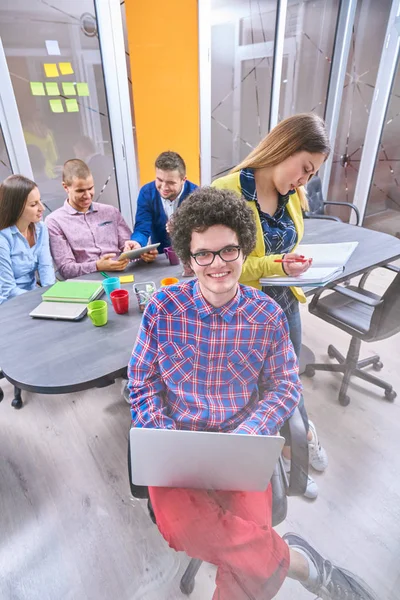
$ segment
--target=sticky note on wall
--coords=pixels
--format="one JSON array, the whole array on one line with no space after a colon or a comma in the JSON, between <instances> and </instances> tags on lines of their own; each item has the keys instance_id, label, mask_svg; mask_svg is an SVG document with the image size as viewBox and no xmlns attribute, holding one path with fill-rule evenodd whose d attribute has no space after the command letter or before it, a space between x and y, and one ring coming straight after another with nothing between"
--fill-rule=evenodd
<instances>
[{"instance_id":1,"label":"sticky note on wall","mask_svg":"<svg viewBox=\"0 0 400 600\"><path fill-rule=\"evenodd\" d=\"M77 91L79 96L89 96L89 88L87 83L77 83L76 85Z\"/></svg>"},{"instance_id":2,"label":"sticky note on wall","mask_svg":"<svg viewBox=\"0 0 400 600\"><path fill-rule=\"evenodd\" d=\"M66 75L73 74L74 72L72 66L70 62L60 62L62 63L58 63L60 71L62 75Z\"/></svg>"},{"instance_id":3,"label":"sticky note on wall","mask_svg":"<svg viewBox=\"0 0 400 600\"><path fill-rule=\"evenodd\" d=\"M57 82L47 82L45 83L47 94L50 95L56 95L56 96L60 95L60 92L59 87Z\"/></svg>"},{"instance_id":4,"label":"sticky note on wall","mask_svg":"<svg viewBox=\"0 0 400 600\"><path fill-rule=\"evenodd\" d=\"M62 113L64 112L64 108L61 99L49 99L50 107L53 113Z\"/></svg>"},{"instance_id":5,"label":"sticky note on wall","mask_svg":"<svg viewBox=\"0 0 400 600\"><path fill-rule=\"evenodd\" d=\"M46 95L43 83L41 82L30 82L30 86L32 95L35 96L42 96Z\"/></svg>"},{"instance_id":6,"label":"sticky note on wall","mask_svg":"<svg viewBox=\"0 0 400 600\"><path fill-rule=\"evenodd\" d=\"M79 107L76 99L66 99L65 101L67 112L79 112Z\"/></svg>"},{"instance_id":7,"label":"sticky note on wall","mask_svg":"<svg viewBox=\"0 0 400 600\"><path fill-rule=\"evenodd\" d=\"M62 84L63 94L67 96L77 95L76 94L76 92L74 83L70 82L63 82Z\"/></svg>"},{"instance_id":8,"label":"sticky note on wall","mask_svg":"<svg viewBox=\"0 0 400 600\"><path fill-rule=\"evenodd\" d=\"M47 77L58 77L59 75L57 64L46 64L48 63L44 64L44 68L46 76Z\"/></svg>"}]
</instances>

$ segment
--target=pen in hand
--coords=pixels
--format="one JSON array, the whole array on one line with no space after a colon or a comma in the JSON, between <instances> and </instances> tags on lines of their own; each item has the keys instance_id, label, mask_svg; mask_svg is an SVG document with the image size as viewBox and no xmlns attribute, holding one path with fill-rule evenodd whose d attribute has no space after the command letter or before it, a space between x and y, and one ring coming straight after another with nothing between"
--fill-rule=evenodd
<instances>
[{"instance_id":1,"label":"pen in hand","mask_svg":"<svg viewBox=\"0 0 400 600\"><path fill-rule=\"evenodd\" d=\"M274 262L277 263L306 263L310 260L312 260L313 259L308 259L304 257L300 257L298 258L291 258L275 259Z\"/></svg>"}]
</instances>

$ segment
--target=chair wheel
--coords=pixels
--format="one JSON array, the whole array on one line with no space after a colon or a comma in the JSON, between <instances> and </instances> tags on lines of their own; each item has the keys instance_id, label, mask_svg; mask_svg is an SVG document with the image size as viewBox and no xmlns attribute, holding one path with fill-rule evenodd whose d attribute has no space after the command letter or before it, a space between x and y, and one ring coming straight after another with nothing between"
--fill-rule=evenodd
<instances>
[{"instance_id":1,"label":"chair wheel","mask_svg":"<svg viewBox=\"0 0 400 600\"><path fill-rule=\"evenodd\" d=\"M339 402L341 405L342 406L348 406L350 402L350 398L348 395L340 393L339 396Z\"/></svg>"},{"instance_id":2,"label":"chair wheel","mask_svg":"<svg viewBox=\"0 0 400 600\"><path fill-rule=\"evenodd\" d=\"M195 585L195 584L194 580L187 583L185 581L185 583L181 581L180 586L181 593L188 596L189 595L193 592Z\"/></svg>"},{"instance_id":3,"label":"chair wheel","mask_svg":"<svg viewBox=\"0 0 400 600\"><path fill-rule=\"evenodd\" d=\"M307 365L305 369L304 373L306 376L311 378L314 377L315 373L315 369L310 365Z\"/></svg>"},{"instance_id":4,"label":"chair wheel","mask_svg":"<svg viewBox=\"0 0 400 600\"><path fill-rule=\"evenodd\" d=\"M380 371L383 367L383 363L380 361L378 361L372 364L373 368L376 371Z\"/></svg>"},{"instance_id":5,"label":"chair wheel","mask_svg":"<svg viewBox=\"0 0 400 600\"><path fill-rule=\"evenodd\" d=\"M330 358L334 358L335 356L334 351L334 347L331 345L329 345L327 351L328 355Z\"/></svg>"},{"instance_id":6,"label":"chair wheel","mask_svg":"<svg viewBox=\"0 0 400 600\"><path fill-rule=\"evenodd\" d=\"M22 399L20 398L14 398L12 401L11 405L16 409L21 409L23 405Z\"/></svg>"},{"instance_id":7,"label":"chair wheel","mask_svg":"<svg viewBox=\"0 0 400 600\"><path fill-rule=\"evenodd\" d=\"M0 387L0 402L2 401L4 397L4 393L2 389Z\"/></svg>"},{"instance_id":8,"label":"chair wheel","mask_svg":"<svg viewBox=\"0 0 400 600\"><path fill-rule=\"evenodd\" d=\"M397 396L397 393L392 389L390 390L385 390L385 397L388 401L393 402Z\"/></svg>"}]
</instances>

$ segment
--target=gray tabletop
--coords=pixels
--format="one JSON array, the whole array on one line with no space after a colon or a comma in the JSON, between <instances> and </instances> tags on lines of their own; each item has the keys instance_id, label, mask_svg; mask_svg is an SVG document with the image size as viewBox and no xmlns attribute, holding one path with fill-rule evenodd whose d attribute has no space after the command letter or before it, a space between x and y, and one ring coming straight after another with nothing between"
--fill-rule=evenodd
<instances>
[{"instance_id":1,"label":"gray tabletop","mask_svg":"<svg viewBox=\"0 0 400 600\"><path fill-rule=\"evenodd\" d=\"M400 240L393 236L383 233L335 221L314 219L305 219L305 232L302 243L313 244L358 241L358 245L345 267L343 273L325 287L332 286L365 272L373 267L383 265L400 258ZM307 296L311 295L321 288L314 289L308 288L305 292Z\"/></svg>"},{"instance_id":2,"label":"gray tabletop","mask_svg":"<svg viewBox=\"0 0 400 600\"><path fill-rule=\"evenodd\" d=\"M107 326L95 328L87 317L78 322L59 321L29 318L29 312L40 303L43 289L38 289L12 299L0 306L1 335L0 340L0 366L8 379L25 390L44 393L66 393L104 385L125 373L141 318L131 283L122 286L131 291L129 313L117 316L109 305ZM322 243L346 241L359 241L358 246L349 261L344 272L334 283L339 282L366 271L373 266L384 264L400 257L400 240L385 234L333 221L306 220L303 243ZM166 258L160 255L154 263L147 265L142 262L134 264L123 274L134 273L135 282L154 281L158 287L161 279L168 276L179 277L182 271L182 267L170 266ZM102 279L101 274L97 273L83 278ZM307 295L312 294L313 290L308 290Z\"/></svg>"},{"instance_id":3,"label":"gray tabletop","mask_svg":"<svg viewBox=\"0 0 400 600\"><path fill-rule=\"evenodd\" d=\"M133 283L120 286L130 292L129 313L117 316L110 303L108 311L108 323L102 327L95 327L88 317L76 322L57 320L33 319L28 315L40 302L44 288L40 288L12 299L0 306L1 335L0 340L0 365L7 379L24 390L45 393L66 393L106 385L117 377L126 374L126 370L142 316L133 291ZM142 260L134 264L122 273L109 272L110 276L134 274L135 283L153 281L159 288L161 279L168 277L181 277L182 266L171 266L164 255L160 255L154 263L146 265ZM94 273L80 278L104 280L100 273ZM101 299L107 300L105 294Z\"/></svg>"}]
</instances>

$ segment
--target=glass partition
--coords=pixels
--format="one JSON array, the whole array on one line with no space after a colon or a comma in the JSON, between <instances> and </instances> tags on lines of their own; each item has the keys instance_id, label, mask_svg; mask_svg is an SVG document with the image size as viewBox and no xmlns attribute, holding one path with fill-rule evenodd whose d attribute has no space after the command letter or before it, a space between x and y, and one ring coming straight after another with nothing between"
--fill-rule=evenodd
<instances>
[{"instance_id":1,"label":"glass partition","mask_svg":"<svg viewBox=\"0 0 400 600\"><path fill-rule=\"evenodd\" d=\"M211 0L211 98L212 108L211 119L212 178L225 174L251 151L268 131L276 15L276 2L271 0L261 0L257 2L222 0Z\"/></svg>"},{"instance_id":2,"label":"glass partition","mask_svg":"<svg viewBox=\"0 0 400 600\"><path fill-rule=\"evenodd\" d=\"M108 113L94 4L94 0L82 0L78 3L65 0L55 0L50 3L33 0L3 0L0 9L0 31L34 176L48 210L52 211L63 203L66 196L61 184L62 165L66 160L76 157L85 161L92 171L95 183L95 199L119 207Z\"/></svg>"},{"instance_id":3,"label":"glass partition","mask_svg":"<svg viewBox=\"0 0 400 600\"><path fill-rule=\"evenodd\" d=\"M295 0L289 0L288 5L285 32L285 39L280 98L279 120L301 112L314 112L323 118L325 111L339 6L339 0L321 0L310 2Z\"/></svg>"},{"instance_id":4,"label":"glass partition","mask_svg":"<svg viewBox=\"0 0 400 600\"><path fill-rule=\"evenodd\" d=\"M2 130L0 125L0 183L7 177L12 173L12 171L9 159Z\"/></svg>"},{"instance_id":5,"label":"glass partition","mask_svg":"<svg viewBox=\"0 0 400 600\"><path fill-rule=\"evenodd\" d=\"M332 169L327 200L353 202L359 167L368 121L370 108L382 51L391 5L391 0L382 0L378 3L371 0L359 0L357 8L343 93L340 116L334 150ZM339 210L335 208L332 212L346 221L349 216L348 209Z\"/></svg>"}]
</instances>

